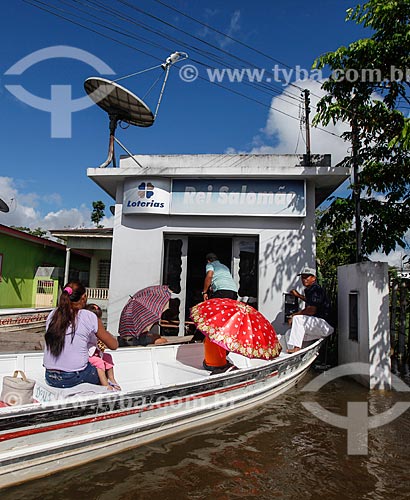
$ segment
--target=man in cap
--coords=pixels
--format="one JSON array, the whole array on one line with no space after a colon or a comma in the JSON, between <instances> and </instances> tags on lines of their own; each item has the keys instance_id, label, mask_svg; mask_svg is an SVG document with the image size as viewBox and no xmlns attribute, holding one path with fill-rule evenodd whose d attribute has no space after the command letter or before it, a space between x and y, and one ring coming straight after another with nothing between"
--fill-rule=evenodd
<instances>
[{"instance_id":1,"label":"man in cap","mask_svg":"<svg viewBox=\"0 0 410 500\"><path fill-rule=\"evenodd\" d=\"M221 263L215 253L208 253L206 256L206 274L202 293L204 300L211 298L229 298L235 300L237 299L238 288L227 266ZM209 290L211 290L211 295L210 297Z\"/></svg>"},{"instance_id":2,"label":"man in cap","mask_svg":"<svg viewBox=\"0 0 410 500\"><path fill-rule=\"evenodd\" d=\"M332 334L334 329L328 322L330 314L330 303L323 288L317 283L316 270L309 267L305 267L298 276L300 276L304 287L304 295L293 289L290 293L305 302L305 307L292 315L289 319L289 324L291 328L286 335L287 345L294 346L286 351L289 353L293 353L301 349L303 341L317 340Z\"/></svg>"}]
</instances>

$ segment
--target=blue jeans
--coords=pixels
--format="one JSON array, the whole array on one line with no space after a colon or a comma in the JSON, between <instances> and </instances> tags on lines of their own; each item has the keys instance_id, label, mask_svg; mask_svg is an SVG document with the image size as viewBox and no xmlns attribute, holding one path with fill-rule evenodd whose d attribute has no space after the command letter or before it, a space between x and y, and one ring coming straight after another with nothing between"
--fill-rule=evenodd
<instances>
[{"instance_id":1,"label":"blue jeans","mask_svg":"<svg viewBox=\"0 0 410 500\"><path fill-rule=\"evenodd\" d=\"M233 300L237 300L238 295L237 292L230 290L226 290L222 289L211 293L210 299L211 298L229 298Z\"/></svg>"},{"instance_id":2,"label":"blue jeans","mask_svg":"<svg viewBox=\"0 0 410 500\"><path fill-rule=\"evenodd\" d=\"M94 366L88 363L85 369L81 371L71 372L67 372L55 370L50 370L46 369L45 377L47 384L53 387L62 388L70 388L82 383L89 383L99 385L100 383L98 375L97 370Z\"/></svg>"}]
</instances>

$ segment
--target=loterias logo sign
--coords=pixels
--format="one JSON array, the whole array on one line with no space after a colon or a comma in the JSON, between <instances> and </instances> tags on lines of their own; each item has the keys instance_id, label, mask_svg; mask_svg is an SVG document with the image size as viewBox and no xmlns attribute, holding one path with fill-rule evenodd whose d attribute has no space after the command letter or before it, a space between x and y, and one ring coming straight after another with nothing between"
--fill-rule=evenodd
<instances>
[{"instance_id":1,"label":"loterias logo sign","mask_svg":"<svg viewBox=\"0 0 410 500\"><path fill-rule=\"evenodd\" d=\"M170 181L162 179L144 179L132 180L130 179L125 181L124 189L123 208L123 214L147 213L154 214L169 214L170 186Z\"/></svg>"}]
</instances>

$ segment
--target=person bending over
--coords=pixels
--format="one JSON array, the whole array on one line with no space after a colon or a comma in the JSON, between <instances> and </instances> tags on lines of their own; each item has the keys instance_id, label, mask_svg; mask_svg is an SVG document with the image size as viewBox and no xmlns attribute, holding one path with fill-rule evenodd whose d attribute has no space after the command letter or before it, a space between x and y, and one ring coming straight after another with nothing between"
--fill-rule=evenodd
<instances>
[{"instance_id":1,"label":"person bending over","mask_svg":"<svg viewBox=\"0 0 410 500\"><path fill-rule=\"evenodd\" d=\"M216 254L212 253L206 254L206 275L205 277L202 295L204 300L208 300L210 298L229 298L235 300L237 299L238 288L227 266L226 266L220 262Z\"/></svg>"}]
</instances>

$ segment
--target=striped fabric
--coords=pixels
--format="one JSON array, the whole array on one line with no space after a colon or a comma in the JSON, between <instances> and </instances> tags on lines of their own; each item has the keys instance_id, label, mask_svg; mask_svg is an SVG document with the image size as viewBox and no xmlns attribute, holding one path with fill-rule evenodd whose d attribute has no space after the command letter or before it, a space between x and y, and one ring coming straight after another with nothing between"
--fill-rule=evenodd
<instances>
[{"instance_id":1,"label":"striped fabric","mask_svg":"<svg viewBox=\"0 0 410 500\"><path fill-rule=\"evenodd\" d=\"M147 329L151 325L159 321L166 305L170 299L171 293L167 285L157 285L141 289L133 295L124 307L120 317L119 328L119 336L130 335L137 337Z\"/></svg>"}]
</instances>

